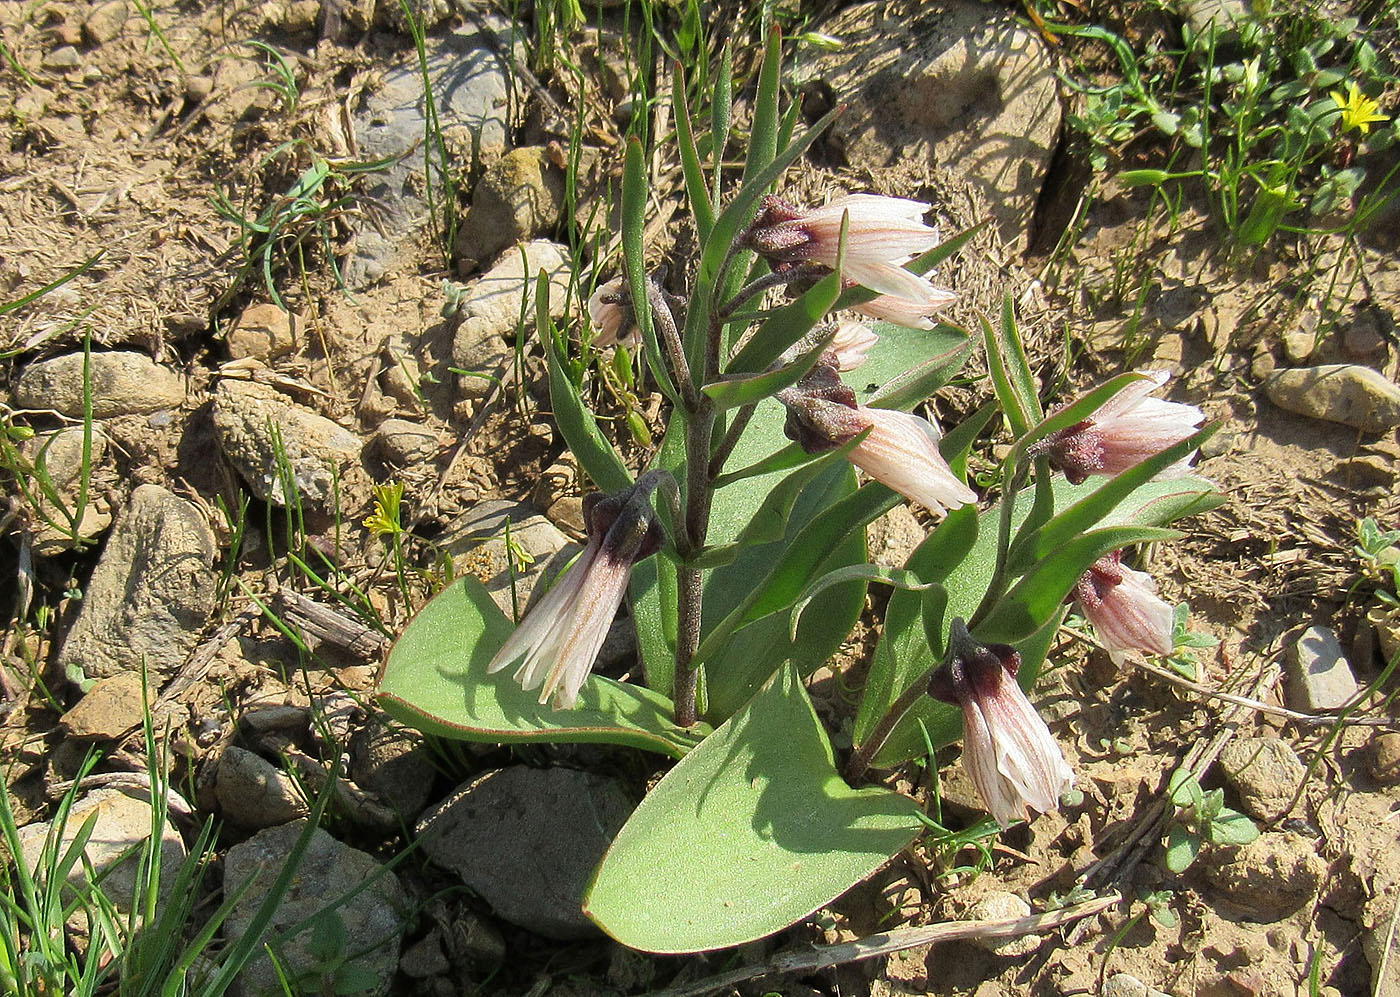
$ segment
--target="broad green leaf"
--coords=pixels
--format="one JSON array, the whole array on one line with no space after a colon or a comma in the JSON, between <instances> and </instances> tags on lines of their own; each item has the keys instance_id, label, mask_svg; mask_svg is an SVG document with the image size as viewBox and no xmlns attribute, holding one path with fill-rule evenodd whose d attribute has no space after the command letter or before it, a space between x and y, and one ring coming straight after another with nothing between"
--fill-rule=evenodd
<instances>
[{"instance_id":1,"label":"broad green leaf","mask_svg":"<svg viewBox=\"0 0 1400 997\"><path fill-rule=\"evenodd\" d=\"M389 715L426 733L462 740L497 742L530 741L615 743L681 757L709 731L703 724L686 731L671 723L672 705L667 698L643 687L592 675L584 684L575 709L561 710L538 704L538 693L525 691L513 680L511 669L488 675L485 668L513 629L477 579L467 575L455 582L418 611L392 648L379 684L378 702Z\"/></svg>"},{"instance_id":2,"label":"broad green leaf","mask_svg":"<svg viewBox=\"0 0 1400 997\"><path fill-rule=\"evenodd\" d=\"M888 585L894 588L910 591L923 591L937 587L937 583L923 583L911 572L868 563L862 563L838 568L816 579L804 589L792 608L791 615L790 634L794 639L803 613L807 606L816 595L828 588L855 579Z\"/></svg>"},{"instance_id":3,"label":"broad green leaf","mask_svg":"<svg viewBox=\"0 0 1400 997\"><path fill-rule=\"evenodd\" d=\"M1174 823L1169 827L1165 861L1168 870L1177 874L1183 873L1195 861L1201 846L1201 840L1196 834L1181 824Z\"/></svg>"},{"instance_id":4,"label":"broad green leaf","mask_svg":"<svg viewBox=\"0 0 1400 997\"><path fill-rule=\"evenodd\" d=\"M1260 835L1258 828L1250 818L1238 812L1227 809L1218 817L1209 823L1209 837L1213 843L1221 845L1245 845L1257 839Z\"/></svg>"},{"instance_id":5,"label":"broad green leaf","mask_svg":"<svg viewBox=\"0 0 1400 997\"><path fill-rule=\"evenodd\" d=\"M883 789L851 790L836 772L831 745L793 667L782 667L747 705L669 772L635 811L604 857L584 898L584 912L611 936L629 947L656 953L688 953L735 946L776 932L806 917L865 878L914 840L921 827L914 801Z\"/></svg>"},{"instance_id":6,"label":"broad green leaf","mask_svg":"<svg viewBox=\"0 0 1400 997\"><path fill-rule=\"evenodd\" d=\"M869 406L907 411L926 400L958 374L977 343L962 330L944 323L931 330L911 329L887 323L873 323L870 327L880 338L868 353L866 363L845 375L845 380L856 392L859 401Z\"/></svg>"},{"instance_id":7,"label":"broad green leaf","mask_svg":"<svg viewBox=\"0 0 1400 997\"><path fill-rule=\"evenodd\" d=\"M552 334L541 337L548 352L550 400L556 424L580 465L600 490L608 492L620 491L631 484L632 478L620 456L600 430L592 413L582 401L575 386L564 370Z\"/></svg>"}]
</instances>

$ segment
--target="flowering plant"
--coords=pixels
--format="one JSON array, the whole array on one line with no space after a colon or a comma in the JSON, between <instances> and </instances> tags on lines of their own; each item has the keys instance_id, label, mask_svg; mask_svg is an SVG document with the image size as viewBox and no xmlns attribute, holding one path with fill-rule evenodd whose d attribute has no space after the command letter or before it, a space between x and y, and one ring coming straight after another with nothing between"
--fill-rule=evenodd
<instances>
[{"instance_id":1,"label":"flowering plant","mask_svg":"<svg viewBox=\"0 0 1400 997\"><path fill-rule=\"evenodd\" d=\"M688 952L739 944L796 922L861 880L923 833L947 835L909 798L872 783L871 770L887 770L965 737L964 760L993 817L1003 825L1055 806L1074 774L1027 696L1072 599L1078 598L1112 650L1162 650L1121 618L1155 620L1154 608L1129 605L1151 589L1120 563L1125 547L1175 537L1166 524L1218 502L1210 483L1190 476L1185 463L1204 437L1199 410L1146 397L1163 382L1157 374L1125 373L1046 416L1009 304L978 338L932 317L953 298L926 276L971 234L940 242L920 202L853 193L816 208L797 207L770 193L831 120L831 115L794 140L796 113L779 114L779 39L772 35L762 64L743 178L721 207L723 140L712 142L713 163L702 164L680 71L672 98L682 167L702 252L683 295L673 295L649 267L642 232L648 192L641 146L628 145L622 193L624 274L600 286L588 309L607 343L637 342L647 370L672 405L664 436L644 469L635 475L608 441L565 370L570 343L548 320L543 279L537 329L549 359L551 403L563 438L602 495L587 506L588 545L570 570L513 626L471 577L460 579L424 608L395 645L381 680L380 701L387 711L435 735L495 741L592 741L632 745L679 759L633 814L597 870L583 907L602 928L625 944L655 952ZM830 660L859 617L869 584L894 588L851 730L853 748L842 766L802 680ZM921 505L939 523L901 569L868 563L863 528L905 499ZM960 371L980 344L995 397L947 434L917 409ZM637 634L639 680L623 682L588 673L625 588ZM981 495L966 483L969 452L998 418L1015 440ZM729 110L727 78L714 88L716 135ZM862 327L833 320L845 308L882 320ZM779 288L787 300L764 307Z\"/></svg>"}]
</instances>

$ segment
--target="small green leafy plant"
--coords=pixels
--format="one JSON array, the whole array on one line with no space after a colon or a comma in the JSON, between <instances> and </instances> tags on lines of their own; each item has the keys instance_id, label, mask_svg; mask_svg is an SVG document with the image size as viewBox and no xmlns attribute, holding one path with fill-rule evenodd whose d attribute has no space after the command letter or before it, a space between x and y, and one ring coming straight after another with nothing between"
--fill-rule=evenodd
<instances>
[{"instance_id":1,"label":"small green leafy plant","mask_svg":"<svg viewBox=\"0 0 1400 997\"><path fill-rule=\"evenodd\" d=\"M1259 837L1259 830L1250 818L1224 805L1223 789L1204 791L1194 776L1188 770L1180 769L1173 773L1168 785L1169 798L1176 811L1168 829L1165 864L1170 871L1180 874L1190 867L1206 842L1218 845L1246 845Z\"/></svg>"}]
</instances>

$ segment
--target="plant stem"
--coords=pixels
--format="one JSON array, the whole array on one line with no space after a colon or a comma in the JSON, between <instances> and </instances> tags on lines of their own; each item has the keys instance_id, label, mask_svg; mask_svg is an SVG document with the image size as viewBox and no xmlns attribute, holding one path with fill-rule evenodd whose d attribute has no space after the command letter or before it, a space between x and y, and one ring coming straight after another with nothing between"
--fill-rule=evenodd
<instances>
[{"instance_id":1,"label":"plant stem","mask_svg":"<svg viewBox=\"0 0 1400 997\"><path fill-rule=\"evenodd\" d=\"M673 690L676 724L682 727L692 726L697 720L696 692L699 672L692 664L700 641L702 598L700 569L684 564L678 571L678 625ZM684 531L687 545L693 554L705 546L713 492L709 458L715 415L709 398L702 398L701 409L686 419L686 453L687 457Z\"/></svg>"},{"instance_id":2,"label":"plant stem","mask_svg":"<svg viewBox=\"0 0 1400 997\"><path fill-rule=\"evenodd\" d=\"M722 473L724 465L734 449L756 410L756 405L750 404L739 408L709 462L709 476L712 481Z\"/></svg>"},{"instance_id":3,"label":"plant stem","mask_svg":"<svg viewBox=\"0 0 1400 997\"><path fill-rule=\"evenodd\" d=\"M654 325L660 329L663 352L670 363L671 373L678 385L683 406L689 414L696 415L705 403L697 390L689 366L673 313L660 288L649 277L646 282L648 300Z\"/></svg>"},{"instance_id":4,"label":"plant stem","mask_svg":"<svg viewBox=\"0 0 1400 997\"><path fill-rule=\"evenodd\" d=\"M898 724L919 700L928 694L928 684L933 675L943 665L939 663L930 668L911 684L892 705L866 740L850 757L844 773L846 781L852 785L865 773L874 757L883 746Z\"/></svg>"}]
</instances>

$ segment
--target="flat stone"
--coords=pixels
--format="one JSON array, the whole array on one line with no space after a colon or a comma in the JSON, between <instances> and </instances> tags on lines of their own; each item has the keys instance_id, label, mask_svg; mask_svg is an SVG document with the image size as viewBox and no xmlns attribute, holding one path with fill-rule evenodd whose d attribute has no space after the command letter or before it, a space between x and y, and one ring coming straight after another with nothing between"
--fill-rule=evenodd
<instances>
[{"instance_id":1,"label":"flat stone","mask_svg":"<svg viewBox=\"0 0 1400 997\"><path fill-rule=\"evenodd\" d=\"M363 446L359 438L333 421L295 403L271 387L259 383L225 378L219 382L214 394L213 421L220 448L258 499L282 506L286 504L280 477L279 445L301 497L325 509L330 509L336 468L358 459Z\"/></svg>"},{"instance_id":2,"label":"flat stone","mask_svg":"<svg viewBox=\"0 0 1400 997\"><path fill-rule=\"evenodd\" d=\"M581 548L529 504L502 501L481 502L449 523L438 540L440 547L454 558L459 567L472 572L481 580L496 603L508 617L514 617L517 610L522 614L531 602L537 584L543 577L551 577ZM507 524L512 546L529 558L511 557L506 542Z\"/></svg>"},{"instance_id":3,"label":"flat stone","mask_svg":"<svg viewBox=\"0 0 1400 997\"><path fill-rule=\"evenodd\" d=\"M319 955L313 942L321 918L337 918L344 930L344 965L366 973L373 984L355 993L377 997L388 993L399 959L400 944L407 921L408 902L396 876L368 854L341 843L319 828L315 830L295 876L272 917L267 937L275 939L300 922L311 918L313 923L276 947L282 969L292 980L303 979L315 983L304 992L322 992L317 972L324 964L324 953ZM300 820L262 831L228 850L224 866L224 896L234 896L247 887L233 907L223 931L227 944L234 944L246 933L306 824ZM277 997L285 993L271 959L259 946L258 954L246 965L229 992L234 997Z\"/></svg>"},{"instance_id":4,"label":"flat stone","mask_svg":"<svg viewBox=\"0 0 1400 997\"><path fill-rule=\"evenodd\" d=\"M91 44L102 44L112 40L119 36L129 17L129 10L126 0L108 0L92 7L83 21L83 32Z\"/></svg>"},{"instance_id":5,"label":"flat stone","mask_svg":"<svg viewBox=\"0 0 1400 997\"><path fill-rule=\"evenodd\" d=\"M137 486L111 533L87 586L78 616L60 650L59 661L73 679L80 682L147 668L154 686L177 671L194 648L215 604L216 575L212 567L216 546L212 531L197 507L157 485Z\"/></svg>"},{"instance_id":6,"label":"flat stone","mask_svg":"<svg viewBox=\"0 0 1400 997\"><path fill-rule=\"evenodd\" d=\"M569 939L597 935L598 928L582 914L581 905L585 887L610 843L635 806L620 782L577 769L513 767L486 773L465 784L425 817L417 829L423 853L438 865L454 872L504 919L550 938Z\"/></svg>"},{"instance_id":7,"label":"flat stone","mask_svg":"<svg viewBox=\"0 0 1400 997\"><path fill-rule=\"evenodd\" d=\"M116 739L140 723L144 706L142 677L139 671L125 671L97 681L87 693L70 709L60 717L60 722L67 730L68 736L73 739L99 741ZM150 699L155 699L155 689L144 694Z\"/></svg>"},{"instance_id":8,"label":"flat stone","mask_svg":"<svg viewBox=\"0 0 1400 997\"><path fill-rule=\"evenodd\" d=\"M140 845L152 835L152 811L149 803L114 789L99 789L80 798L71 809L59 835L59 855L63 854L74 841L85 822L95 813L96 820L84 852L95 873L103 875L101 892L124 914L130 913L137 890ZM161 831L159 899L167 899L187 853L183 840L175 828L166 822ZM22 854L31 871L37 868L45 841L52 829L51 821L22 827L19 833ZM74 864L66 880L79 890L91 884L82 861ZM81 918L80 931L87 932L86 918Z\"/></svg>"},{"instance_id":9,"label":"flat stone","mask_svg":"<svg viewBox=\"0 0 1400 997\"><path fill-rule=\"evenodd\" d=\"M507 247L547 234L559 224L564 207L565 173L551 161L543 147L533 146L512 150L490 167L478 182L473 192L471 205L457 233L456 254L472 264L490 260Z\"/></svg>"},{"instance_id":10,"label":"flat stone","mask_svg":"<svg viewBox=\"0 0 1400 997\"><path fill-rule=\"evenodd\" d=\"M1101 992L1102 997L1171 997L1171 995L1150 986L1132 975L1125 973L1117 973L1107 979Z\"/></svg>"},{"instance_id":11,"label":"flat stone","mask_svg":"<svg viewBox=\"0 0 1400 997\"><path fill-rule=\"evenodd\" d=\"M90 377L93 418L104 419L122 415L152 412L181 405L185 398L184 380L180 375L156 363L143 353L121 352L91 352ZM32 363L22 371L15 386L15 401L20 408L56 411L69 417L82 418L84 411L84 357L81 352Z\"/></svg>"},{"instance_id":12,"label":"flat stone","mask_svg":"<svg viewBox=\"0 0 1400 997\"><path fill-rule=\"evenodd\" d=\"M422 74L415 54L387 72L376 90L366 93L352 115L361 159L395 159L385 171L375 174L365 192L367 203L378 205L378 217L358 222L353 253L343 269L348 285L360 290L413 258L420 235L428 226L428 206L423 194L426 109ZM449 148L466 150L488 163L503 155L508 147L511 87L506 62L497 53L497 46L508 50L514 42L513 28L502 18L484 14L478 18L484 27L465 27L425 39L426 57L442 134ZM431 180L440 192L443 180L434 168Z\"/></svg>"},{"instance_id":13,"label":"flat stone","mask_svg":"<svg viewBox=\"0 0 1400 997\"><path fill-rule=\"evenodd\" d=\"M227 335L227 346L230 357L235 360L248 358L271 359L290 353L296 344L293 332L293 315L273 303L254 303L245 308ZM295 323L299 326L302 322L298 316Z\"/></svg>"},{"instance_id":14,"label":"flat stone","mask_svg":"<svg viewBox=\"0 0 1400 997\"><path fill-rule=\"evenodd\" d=\"M42 64L45 69L56 70L69 70L78 68L81 64L81 55L73 45L69 44L61 46L46 54L42 60Z\"/></svg>"},{"instance_id":15,"label":"flat stone","mask_svg":"<svg viewBox=\"0 0 1400 997\"><path fill-rule=\"evenodd\" d=\"M1400 425L1400 387L1376 370L1358 364L1332 364L1314 367L1277 370L1267 380L1267 392L1270 400L1281 408L1314 418L1346 425L1368 432L1385 432Z\"/></svg>"},{"instance_id":16,"label":"flat stone","mask_svg":"<svg viewBox=\"0 0 1400 997\"><path fill-rule=\"evenodd\" d=\"M967 920L1002 920L1025 917L1031 915L1031 908L1025 900L1013 893L1002 891L993 891L978 900L968 911ZM1042 936L1033 933L1011 938L972 938L972 944L996 955L1006 957L1019 957L1026 956L1040 947Z\"/></svg>"},{"instance_id":17,"label":"flat stone","mask_svg":"<svg viewBox=\"0 0 1400 997\"><path fill-rule=\"evenodd\" d=\"M257 754L229 744L224 750L219 760L216 782L216 795L224 818L240 827L258 829L277 826L307 815L308 806L295 782L289 775Z\"/></svg>"},{"instance_id":18,"label":"flat stone","mask_svg":"<svg viewBox=\"0 0 1400 997\"><path fill-rule=\"evenodd\" d=\"M1248 4L1242 0L1186 0L1181 5L1184 18L1196 35L1214 35L1216 46L1238 43L1240 29L1252 22Z\"/></svg>"},{"instance_id":19,"label":"flat stone","mask_svg":"<svg viewBox=\"0 0 1400 997\"><path fill-rule=\"evenodd\" d=\"M926 532L906 503L901 503L866 526L867 545L871 562L882 567L893 568L903 568L914 551L925 540Z\"/></svg>"},{"instance_id":20,"label":"flat stone","mask_svg":"<svg viewBox=\"0 0 1400 997\"><path fill-rule=\"evenodd\" d=\"M1313 899L1319 890L1327 873L1327 864L1315 851L1311 842L1300 835L1286 832L1266 832L1250 844L1231 849L1223 849L1207 858L1206 876L1221 892L1222 898L1255 919L1268 923L1282 920Z\"/></svg>"},{"instance_id":21,"label":"flat stone","mask_svg":"<svg viewBox=\"0 0 1400 997\"><path fill-rule=\"evenodd\" d=\"M434 461L443 447L435 432L423 425L402 419L390 418L381 423L376 432L374 442L381 456L388 462L397 466L403 466Z\"/></svg>"},{"instance_id":22,"label":"flat stone","mask_svg":"<svg viewBox=\"0 0 1400 997\"><path fill-rule=\"evenodd\" d=\"M1220 764L1227 779L1239 794L1245 812L1259 819L1269 821L1282 815L1306 776L1306 769L1292 748L1279 738L1236 738L1227 744L1220 755Z\"/></svg>"},{"instance_id":23,"label":"flat stone","mask_svg":"<svg viewBox=\"0 0 1400 997\"><path fill-rule=\"evenodd\" d=\"M1012 10L970 0L950 2L914 6L895 15L885 2L862 2L849 7L819 25L821 31L844 40L839 51L821 54L797 74L799 85L821 84L849 106L831 128L830 135L852 168L877 170L914 160L959 171L982 193L1006 244L1022 247L1059 132L1061 112L1054 64L1041 40Z\"/></svg>"},{"instance_id":24,"label":"flat stone","mask_svg":"<svg viewBox=\"0 0 1400 997\"><path fill-rule=\"evenodd\" d=\"M1302 633L1288 650L1285 660L1285 690L1290 706L1302 712L1314 712L1339 709L1348 703L1358 691L1357 681L1335 633L1328 627L1312 626Z\"/></svg>"},{"instance_id":25,"label":"flat stone","mask_svg":"<svg viewBox=\"0 0 1400 997\"><path fill-rule=\"evenodd\" d=\"M465 286L457 312L452 351L454 365L462 370L493 375L511 360L511 349L507 342L520 332L522 308L529 328L533 328L536 296L535 281L541 269L549 275L549 308L551 317L561 317L566 306L571 266L568 248L538 239L507 252L490 271ZM492 381L482 377L463 376L459 378L459 392L463 397L473 399L485 397L492 389Z\"/></svg>"}]
</instances>

